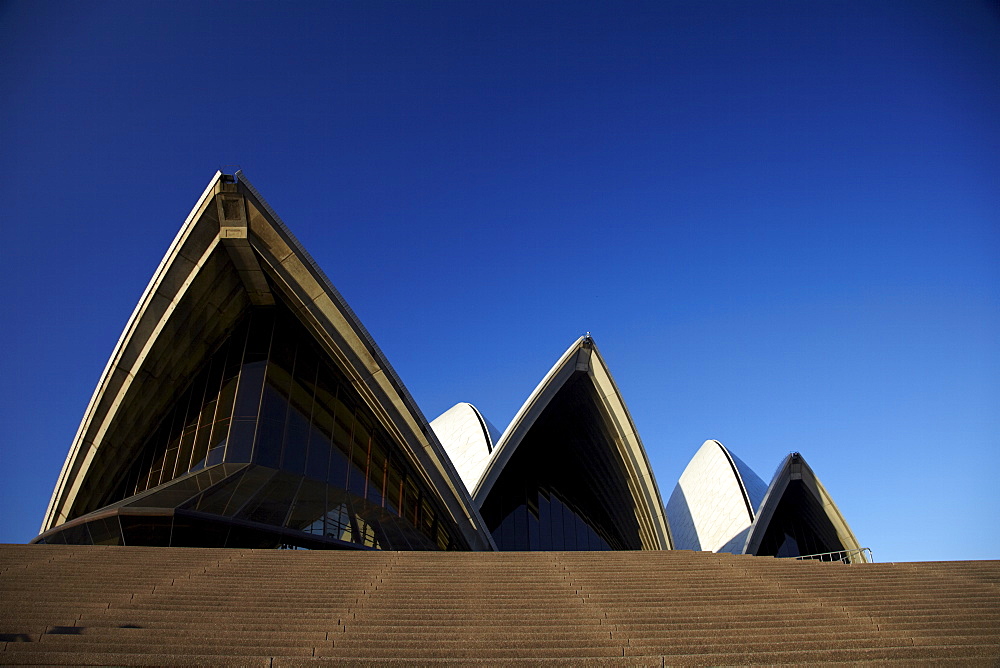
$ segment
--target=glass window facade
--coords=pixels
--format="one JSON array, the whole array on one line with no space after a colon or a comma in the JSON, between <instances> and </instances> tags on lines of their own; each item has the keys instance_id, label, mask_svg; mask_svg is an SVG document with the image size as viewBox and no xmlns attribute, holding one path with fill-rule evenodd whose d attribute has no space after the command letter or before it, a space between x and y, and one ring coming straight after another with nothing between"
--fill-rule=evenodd
<instances>
[{"instance_id":1,"label":"glass window facade","mask_svg":"<svg viewBox=\"0 0 1000 668\"><path fill-rule=\"evenodd\" d=\"M762 556L792 557L840 551L846 549L839 538L836 529L825 511L821 502L811 493L805 483L800 480L791 480L782 495L766 529L756 554Z\"/></svg>"},{"instance_id":2,"label":"glass window facade","mask_svg":"<svg viewBox=\"0 0 1000 668\"><path fill-rule=\"evenodd\" d=\"M139 453L119 478L123 481L101 501L99 509L166 484L154 507L170 507L220 515L238 522L277 527L372 548L454 549L467 547L429 487L415 473L401 447L380 424L345 375L322 354L307 331L286 308L281 306L252 309L196 374L140 446L126 450ZM205 497L188 501L186 486L168 483L223 464L251 464Z\"/></svg>"},{"instance_id":3,"label":"glass window facade","mask_svg":"<svg viewBox=\"0 0 1000 668\"><path fill-rule=\"evenodd\" d=\"M233 464L223 463L188 473L172 481L126 499L42 534L35 542L48 543L266 548L280 547L421 550L441 549L437 533L432 537L411 522L386 508L306 476L252 464Z\"/></svg>"},{"instance_id":4,"label":"glass window facade","mask_svg":"<svg viewBox=\"0 0 1000 668\"><path fill-rule=\"evenodd\" d=\"M537 419L507 463L483 504L481 513L500 550L584 550L643 549L643 544L627 476L614 435L609 430L592 383L585 373L580 372L566 383Z\"/></svg>"}]
</instances>

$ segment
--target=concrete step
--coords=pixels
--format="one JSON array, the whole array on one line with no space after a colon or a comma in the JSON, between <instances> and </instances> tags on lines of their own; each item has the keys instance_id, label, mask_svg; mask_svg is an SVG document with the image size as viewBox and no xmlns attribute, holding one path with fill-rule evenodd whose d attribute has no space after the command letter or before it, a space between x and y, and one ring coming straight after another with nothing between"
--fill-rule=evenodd
<instances>
[{"instance_id":1,"label":"concrete step","mask_svg":"<svg viewBox=\"0 0 1000 668\"><path fill-rule=\"evenodd\" d=\"M598 647L592 648L558 647L496 648L489 651L477 648L458 648L443 650L437 647L409 648L380 648L376 655L380 659L409 659L420 661L427 657L444 656L461 659L485 659L500 660L534 658L557 658L567 660L579 658L622 657L626 655L621 647ZM340 648L335 646L331 648L316 648L315 657L372 657L369 652L363 648Z\"/></svg>"},{"instance_id":2,"label":"concrete step","mask_svg":"<svg viewBox=\"0 0 1000 668\"><path fill-rule=\"evenodd\" d=\"M128 631L136 628L160 630L166 629L185 630L217 629L223 631L244 632L248 634L260 634L274 632L317 631L335 633L343 633L344 625L332 617L327 620L313 620L283 617L269 619L251 618L226 612L222 618L207 619L201 616L196 619L185 618L179 619L175 616L164 616L158 619L139 619L129 617L82 618L76 621L75 627ZM67 626L75 626L72 622Z\"/></svg>"},{"instance_id":3,"label":"concrete step","mask_svg":"<svg viewBox=\"0 0 1000 668\"><path fill-rule=\"evenodd\" d=\"M206 640L218 640L224 645L228 639L244 643L251 632L256 642L259 638L262 642L282 642L290 641L301 644L330 641L332 636L343 637L343 628L338 626L322 630L279 630L269 627L257 627L253 629L242 627L232 629L191 625L189 628L147 628L93 627L48 627L43 634L38 635L84 638L104 642L114 640L126 642L153 641L186 641L191 639ZM43 638L39 637L37 641L42 642Z\"/></svg>"},{"instance_id":4,"label":"concrete step","mask_svg":"<svg viewBox=\"0 0 1000 668\"><path fill-rule=\"evenodd\" d=\"M19 654L38 652L68 652L82 655L97 652L112 652L116 654L135 655L166 653L177 655L190 654L197 655L244 656L248 657L261 656L314 656L313 647L299 645L283 647L269 646L260 646L254 643L223 645L209 641L194 644L150 643L130 643L76 640L71 639L64 641L8 643L0 657L0 662L4 662Z\"/></svg>"},{"instance_id":5,"label":"concrete step","mask_svg":"<svg viewBox=\"0 0 1000 668\"><path fill-rule=\"evenodd\" d=\"M832 662L906 665L944 661L989 665L1000 658L1000 562L844 565L688 552L578 553L373 553L38 546L0 546L0 664L247 665L265 661L270 665L689 665L759 663L792 664Z\"/></svg>"},{"instance_id":6,"label":"concrete step","mask_svg":"<svg viewBox=\"0 0 1000 668\"><path fill-rule=\"evenodd\" d=\"M177 654L168 653L124 654L105 651L90 653L67 651L39 651L37 652L13 652L9 654L0 654L0 661L9 665L84 666L235 666L251 668L269 668L274 664L271 656L241 656ZM307 657L288 657L284 665L301 664Z\"/></svg>"}]
</instances>

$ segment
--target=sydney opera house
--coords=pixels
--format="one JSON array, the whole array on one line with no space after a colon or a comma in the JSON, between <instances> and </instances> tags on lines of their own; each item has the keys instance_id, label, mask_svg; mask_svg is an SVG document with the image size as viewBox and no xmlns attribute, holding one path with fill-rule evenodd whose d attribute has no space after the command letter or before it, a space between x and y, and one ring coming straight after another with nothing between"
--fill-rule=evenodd
<instances>
[{"instance_id":1,"label":"sydney opera house","mask_svg":"<svg viewBox=\"0 0 1000 668\"><path fill-rule=\"evenodd\" d=\"M625 403L594 341L589 336L576 340L548 372L501 434L472 404L460 403L429 423L364 326L318 266L248 180L239 171L234 175L216 174L187 218L142 296L101 377L58 479L36 543L271 548L428 550L702 550L787 557L838 553L848 560L865 560L865 554L828 493L799 453L788 454L768 484L718 441L707 441L688 464L666 505Z\"/></svg>"}]
</instances>

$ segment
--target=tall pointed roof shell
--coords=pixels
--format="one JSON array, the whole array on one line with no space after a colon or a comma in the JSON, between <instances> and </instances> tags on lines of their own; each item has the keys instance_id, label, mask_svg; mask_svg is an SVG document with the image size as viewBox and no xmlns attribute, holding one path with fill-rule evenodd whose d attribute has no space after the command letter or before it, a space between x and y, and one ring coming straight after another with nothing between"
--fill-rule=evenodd
<instances>
[{"instance_id":1,"label":"tall pointed roof shell","mask_svg":"<svg viewBox=\"0 0 1000 668\"><path fill-rule=\"evenodd\" d=\"M246 305L268 305L281 298L343 371L386 428L405 447L416 469L427 479L472 549L495 549L470 496L422 413L364 326L303 247L240 171L231 177L217 172L188 216L146 288L120 338L88 406L55 487L41 530L45 531L87 511L82 504L107 473L108 460L129 454L116 451L116 436L151 412L148 402L163 392L146 391L174 381L185 372L185 358L200 358L207 341L231 324Z\"/></svg>"},{"instance_id":2,"label":"tall pointed roof shell","mask_svg":"<svg viewBox=\"0 0 1000 668\"><path fill-rule=\"evenodd\" d=\"M629 493L645 546L650 549L670 549L672 544L661 497L645 451L628 410L607 366L599 352L590 335L577 339L558 360L530 395L502 434L484 471L474 490L474 499L481 508L506 466L543 412L570 380L582 374L592 386L599 403L599 411L614 441L612 448L626 470Z\"/></svg>"}]
</instances>

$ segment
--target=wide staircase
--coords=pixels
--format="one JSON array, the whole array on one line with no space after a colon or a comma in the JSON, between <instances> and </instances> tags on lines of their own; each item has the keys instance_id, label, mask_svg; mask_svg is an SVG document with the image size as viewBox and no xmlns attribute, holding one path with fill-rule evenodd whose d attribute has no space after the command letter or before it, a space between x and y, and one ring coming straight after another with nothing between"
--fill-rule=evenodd
<instances>
[{"instance_id":1,"label":"wide staircase","mask_svg":"<svg viewBox=\"0 0 1000 668\"><path fill-rule=\"evenodd\" d=\"M852 565L680 551L648 552L450 553L284 551L168 548L0 545L0 664L149 665L480 665L622 665L629 666L842 663L1000 665L1000 561L861 564Z\"/></svg>"}]
</instances>

